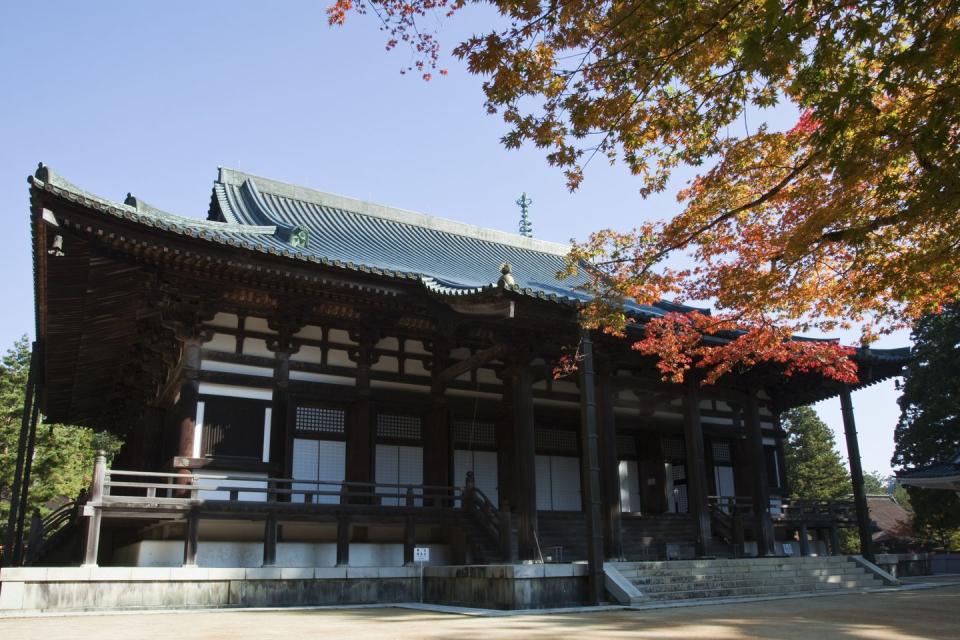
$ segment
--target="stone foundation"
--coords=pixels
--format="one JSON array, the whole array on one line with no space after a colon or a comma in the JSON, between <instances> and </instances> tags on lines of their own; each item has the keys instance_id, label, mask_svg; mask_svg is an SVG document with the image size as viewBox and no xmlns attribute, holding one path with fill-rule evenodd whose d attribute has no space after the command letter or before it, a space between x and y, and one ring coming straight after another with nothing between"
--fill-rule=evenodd
<instances>
[{"instance_id":1,"label":"stone foundation","mask_svg":"<svg viewBox=\"0 0 960 640\"><path fill-rule=\"evenodd\" d=\"M424 569L424 598L427 603L498 609L530 609L577 606L587 603L587 564L546 564L542 565L499 565L428 567Z\"/></svg>"},{"instance_id":2,"label":"stone foundation","mask_svg":"<svg viewBox=\"0 0 960 640\"><path fill-rule=\"evenodd\" d=\"M410 603L420 601L420 567L257 568L151 567L28 567L0 569L0 612L78 611L129 609L298 606ZM431 603L495 609L529 609L582 605L586 600L587 568L586 564L553 564L549 565L433 566L424 567L424 600Z\"/></svg>"}]
</instances>

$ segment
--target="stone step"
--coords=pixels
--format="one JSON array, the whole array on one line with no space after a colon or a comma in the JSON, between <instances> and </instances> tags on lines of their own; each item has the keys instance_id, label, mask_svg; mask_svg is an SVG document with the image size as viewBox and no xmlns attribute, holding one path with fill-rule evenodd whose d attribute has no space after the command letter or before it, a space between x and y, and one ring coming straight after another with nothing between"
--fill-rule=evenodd
<instances>
[{"instance_id":1,"label":"stone step","mask_svg":"<svg viewBox=\"0 0 960 640\"><path fill-rule=\"evenodd\" d=\"M692 560L653 561L620 562L615 564L620 571L636 569L643 570L648 570L664 568L679 569L733 566L751 566L775 564L788 565L822 565L843 564L849 562L848 558L844 556L825 556L817 557L812 556L808 557L745 558L723 558Z\"/></svg>"},{"instance_id":2,"label":"stone step","mask_svg":"<svg viewBox=\"0 0 960 640\"><path fill-rule=\"evenodd\" d=\"M744 597L754 596L811 593L831 590L860 589L869 588L876 585L866 581L852 580L839 583L827 583L814 585L812 589L810 585L753 586L743 587L724 587L708 589L660 592L645 594L650 601L659 601L685 600L703 598Z\"/></svg>"},{"instance_id":3,"label":"stone step","mask_svg":"<svg viewBox=\"0 0 960 640\"><path fill-rule=\"evenodd\" d=\"M870 576L827 576L821 579L811 579L801 580L786 578L755 580L712 580L682 583L672 582L653 584L634 584L645 595L673 592L731 588L748 588L753 587L767 589L782 587L796 587L808 591L813 591L824 585L840 585L857 583L863 586L882 586L881 582Z\"/></svg>"},{"instance_id":4,"label":"stone step","mask_svg":"<svg viewBox=\"0 0 960 640\"><path fill-rule=\"evenodd\" d=\"M667 579L692 580L704 578L717 578L738 579L772 577L791 577L795 578L818 577L840 574L862 574L863 570L855 566L851 565L828 569L779 569L744 571L727 570L721 571L703 570L703 569L685 572L620 572L626 579L644 581Z\"/></svg>"}]
</instances>

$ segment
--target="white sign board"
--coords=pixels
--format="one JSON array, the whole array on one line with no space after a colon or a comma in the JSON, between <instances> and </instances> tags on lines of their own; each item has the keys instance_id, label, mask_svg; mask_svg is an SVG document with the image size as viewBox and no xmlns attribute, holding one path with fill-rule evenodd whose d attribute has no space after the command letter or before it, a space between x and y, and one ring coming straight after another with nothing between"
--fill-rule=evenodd
<instances>
[{"instance_id":1,"label":"white sign board","mask_svg":"<svg viewBox=\"0 0 960 640\"><path fill-rule=\"evenodd\" d=\"M426 547L414 547L414 562L428 562L430 558L430 549Z\"/></svg>"}]
</instances>

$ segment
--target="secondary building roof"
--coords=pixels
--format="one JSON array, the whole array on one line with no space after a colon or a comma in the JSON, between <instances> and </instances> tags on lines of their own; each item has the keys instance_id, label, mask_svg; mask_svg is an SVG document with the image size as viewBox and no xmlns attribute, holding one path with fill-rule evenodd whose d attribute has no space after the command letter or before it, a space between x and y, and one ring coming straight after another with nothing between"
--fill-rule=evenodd
<instances>
[{"instance_id":1,"label":"secondary building roof","mask_svg":"<svg viewBox=\"0 0 960 640\"><path fill-rule=\"evenodd\" d=\"M897 474L898 480L903 484L923 488L942 489L960 491L960 452L947 462L930 465L913 470L903 471Z\"/></svg>"}]
</instances>

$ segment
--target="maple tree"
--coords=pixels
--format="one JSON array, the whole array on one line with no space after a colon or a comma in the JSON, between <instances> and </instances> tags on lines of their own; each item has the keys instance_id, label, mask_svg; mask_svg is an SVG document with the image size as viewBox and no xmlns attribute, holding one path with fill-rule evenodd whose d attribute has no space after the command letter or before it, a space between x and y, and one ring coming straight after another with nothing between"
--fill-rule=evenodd
<instances>
[{"instance_id":1,"label":"maple tree","mask_svg":"<svg viewBox=\"0 0 960 640\"><path fill-rule=\"evenodd\" d=\"M572 190L583 180L585 167L596 157L624 163L639 179L642 196L664 189L677 166L707 167L677 195L684 208L673 219L643 223L630 232L603 230L572 246L567 272L586 268L595 297L585 310L584 323L621 335L632 321L620 303L630 299L646 305L665 297L710 304L718 313L675 313L647 322L635 349L658 357L663 376L678 381L695 366L704 369L707 383L739 368L770 361L784 363L787 373L810 370L847 383L857 380L850 350L832 342L797 342L791 334L859 327L865 344L957 299L960 282L960 139L960 11L955 0L710 0L698 3L681 0L338 0L327 10L331 24L342 24L350 11L375 13L389 37L387 48L409 43L416 61L409 67L429 79L433 71L445 72L433 16L448 17L471 4L493 5L505 22L458 44L452 51L483 81L487 111L501 114L509 129L502 141L510 149L529 143L545 150L548 162L562 169ZM801 115L788 132L748 126L747 116L784 102L791 103ZM725 344L702 340L705 334L730 338Z\"/></svg>"}]
</instances>

